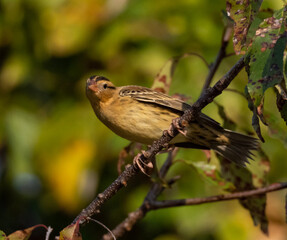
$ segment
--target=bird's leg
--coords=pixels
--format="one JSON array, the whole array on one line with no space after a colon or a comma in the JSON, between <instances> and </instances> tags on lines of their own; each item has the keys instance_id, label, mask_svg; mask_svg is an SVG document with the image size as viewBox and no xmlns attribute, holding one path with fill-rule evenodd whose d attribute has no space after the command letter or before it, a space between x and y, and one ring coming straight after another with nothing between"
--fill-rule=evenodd
<instances>
[{"instance_id":1,"label":"bird's leg","mask_svg":"<svg viewBox=\"0 0 287 240\"><path fill-rule=\"evenodd\" d=\"M141 153L138 153L136 156L133 160L133 164L139 168L141 172L142 172L146 175L150 177L150 173L149 175L148 171L150 172L151 169L153 169L153 163L151 161L147 163L144 162L141 158L142 153L144 156L145 155L145 151L141 151L143 152Z\"/></svg>"}]
</instances>

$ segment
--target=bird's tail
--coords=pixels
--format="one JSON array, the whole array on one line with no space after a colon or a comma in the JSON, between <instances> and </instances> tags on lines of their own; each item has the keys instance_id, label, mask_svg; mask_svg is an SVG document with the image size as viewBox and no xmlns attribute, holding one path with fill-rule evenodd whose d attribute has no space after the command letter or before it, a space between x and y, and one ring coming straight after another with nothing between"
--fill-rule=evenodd
<instances>
[{"instance_id":1,"label":"bird's tail","mask_svg":"<svg viewBox=\"0 0 287 240\"><path fill-rule=\"evenodd\" d=\"M249 163L248 159L252 159L253 153L250 151L258 149L259 145L259 140L253 137L245 135L239 133L224 129L223 131L223 135L228 139L228 142L216 142L210 147L214 150L219 154L225 158L241 166L246 166L246 163Z\"/></svg>"}]
</instances>

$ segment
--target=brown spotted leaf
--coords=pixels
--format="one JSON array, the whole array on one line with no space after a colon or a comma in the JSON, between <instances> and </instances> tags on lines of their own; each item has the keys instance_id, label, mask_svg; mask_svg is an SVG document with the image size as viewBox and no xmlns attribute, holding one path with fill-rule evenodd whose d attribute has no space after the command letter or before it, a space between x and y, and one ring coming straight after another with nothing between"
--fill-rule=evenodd
<instances>
[{"instance_id":1,"label":"brown spotted leaf","mask_svg":"<svg viewBox=\"0 0 287 240\"><path fill-rule=\"evenodd\" d=\"M287 6L286 7L274 13L273 17L267 18L260 24L255 37L254 36L252 46L249 48L248 53L246 69L249 79L247 86L248 92L255 107L257 107L261 104L264 93L267 89L281 83L283 79L283 54L286 47L287 38L286 25L285 27Z\"/></svg>"},{"instance_id":2,"label":"brown spotted leaf","mask_svg":"<svg viewBox=\"0 0 287 240\"><path fill-rule=\"evenodd\" d=\"M257 166L252 168L252 173L246 168L239 167L235 164L221 157L219 157L221 168L221 176L228 182L232 183L235 188L230 191L233 192L237 192L254 189L255 187L259 187L263 186L266 182L266 175L269 170L269 159L263 151L260 151L260 161L256 162ZM265 194L261 196L255 197L239 200L242 206L247 209L250 213L255 225L260 224L261 228L264 233L268 233L268 223L265 214L266 198ZM236 125L227 115L224 110L223 106L218 105L219 114L224 122L223 126L233 130L235 129ZM252 101L250 107L253 107ZM257 118L259 128L259 121ZM255 116L258 118L256 113Z\"/></svg>"},{"instance_id":3,"label":"brown spotted leaf","mask_svg":"<svg viewBox=\"0 0 287 240\"><path fill-rule=\"evenodd\" d=\"M168 94L169 90L172 80L175 68L179 60L178 58L172 58L164 65L160 71L156 76L154 80L153 84L151 88L156 91Z\"/></svg>"},{"instance_id":4,"label":"brown spotted leaf","mask_svg":"<svg viewBox=\"0 0 287 240\"><path fill-rule=\"evenodd\" d=\"M266 153L264 152L262 148L259 148L257 152L259 156L259 158L258 160L256 159L255 163L252 169L252 174L253 182L254 186L259 187L261 187L266 186L267 182L267 176L270 170L270 160Z\"/></svg>"},{"instance_id":5,"label":"brown spotted leaf","mask_svg":"<svg viewBox=\"0 0 287 240\"><path fill-rule=\"evenodd\" d=\"M12 233L8 236L6 237L4 233L2 232L0 232L0 239L11 240L25 240L29 239L31 235L33 230L39 227L43 227L47 229L48 228L44 225L40 224L23 230L18 230Z\"/></svg>"},{"instance_id":6,"label":"brown spotted leaf","mask_svg":"<svg viewBox=\"0 0 287 240\"><path fill-rule=\"evenodd\" d=\"M172 58L164 65L160 71L156 76L154 80L153 84L151 88L156 91L168 94L172 80L175 70L176 67L180 60L187 57L192 56L196 56L202 59L206 64L206 62L203 58L203 57L196 53L186 53L182 55L177 57Z\"/></svg>"},{"instance_id":7,"label":"brown spotted leaf","mask_svg":"<svg viewBox=\"0 0 287 240\"><path fill-rule=\"evenodd\" d=\"M266 154L262 151L260 151L260 161L256 162L257 166L253 169L252 173L246 168L239 167L229 161L219 157L221 166L221 176L224 178L225 182L230 182L234 188L228 190L232 192L248 190L265 185L266 181L266 176L269 170L269 160ZM261 228L264 233L268 233L268 226L267 219L265 215L266 195L257 197L240 200L241 205L249 211L251 215L255 225L260 224ZM230 129L235 130L236 125L227 115L224 110L223 106L217 104L220 115L224 122L223 126Z\"/></svg>"},{"instance_id":8,"label":"brown spotted leaf","mask_svg":"<svg viewBox=\"0 0 287 240\"><path fill-rule=\"evenodd\" d=\"M232 162L223 158L219 156L220 161L221 165L221 173L224 179L230 182L234 185L236 189L231 192L237 192L255 189L253 182L253 175L247 168L243 168L238 166ZM259 225L263 233L268 234L268 222L267 218L265 214L266 202L266 194L261 195L239 200L240 204L249 211L255 225Z\"/></svg>"},{"instance_id":9,"label":"brown spotted leaf","mask_svg":"<svg viewBox=\"0 0 287 240\"><path fill-rule=\"evenodd\" d=\"M248 46L246 46L247 40L247 35L250 27L256 15L257 14L262 2L262 0L227 0L226 3L226 8L228 16L234 21L234 36L233 40L234 48L236 54L245 54L246 51Z\"/></svg>"},{"instance_id":10,"label":"brown spotted leaf","mask_svg":"<svg viewBox=\"0 0 287 240\"><path fill-rule=\"evenodd\" d=\"M79 222L72 224L63 229L60 233L60 235L59 240L82 240L81 233L79 231Z\"/></svg>"}]
</instances>

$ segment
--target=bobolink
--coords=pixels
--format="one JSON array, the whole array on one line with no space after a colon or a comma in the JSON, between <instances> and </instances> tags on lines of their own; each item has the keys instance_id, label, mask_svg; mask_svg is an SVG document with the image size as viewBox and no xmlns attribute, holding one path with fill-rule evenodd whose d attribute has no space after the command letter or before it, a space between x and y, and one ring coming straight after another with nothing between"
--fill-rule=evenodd
<instances>
[{"instance_id":1,"label":"bobolink","mask_svg":"<svg viewBox=\"0 0 287 240\"><path fill-rule=\"evenodd\" d=\"M127 86L117 87L105 77L99 76L92 76L87 80L86 89L87 96L98 118L109 128L118 135L128 140L145 144L151 144L162 136L163 131L168 129L173 119L180 117L183 113L190 105L180 100L145 87L137 86ZM216 121L201 112L197 119L184 127L183 131L170 141L170 145L187 148L208 149L212 149L225 158L241 166L245 166L245 164L252 155L251 150L258 149L258 139L222 128Z\"/></svg>"}]
</instances>

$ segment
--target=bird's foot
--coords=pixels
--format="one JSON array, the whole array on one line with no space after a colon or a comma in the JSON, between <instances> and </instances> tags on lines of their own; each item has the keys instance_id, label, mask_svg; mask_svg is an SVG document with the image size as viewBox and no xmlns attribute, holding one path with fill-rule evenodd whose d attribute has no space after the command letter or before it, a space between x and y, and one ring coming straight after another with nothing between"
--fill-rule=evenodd
<instances>
[{"instance_id":1,"label":"bird's foot","mask_svg":"<svg viewBox=\"0 0 287 240\"><path fill-rule=\"evenodd\" d=\"M145 163L141 158L142 153L145 156L145 151L141 151L143 152L141 153L138 153L133 160L133 164L140 169L140 171L149 177L151 176L150 173L153 168L153 165L151 161L147 163Z\"/></svg>"},{"instance_id":2,"label":"bird's foot","mask_svg":"<svg viewBox=\"0 0 287 240\"><path fill-rule=\"evenodd\" d=\"M179 118L177 118L172 120L172 124L168 130L167 130L169 135L172 136L173 136L172 132L172 128L176 128L180 134L181 133L182 135L186 135L186 132L185 127L189 124L185 121L180 122Z\"/></svg>"}]
</instances>

